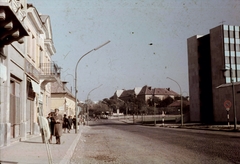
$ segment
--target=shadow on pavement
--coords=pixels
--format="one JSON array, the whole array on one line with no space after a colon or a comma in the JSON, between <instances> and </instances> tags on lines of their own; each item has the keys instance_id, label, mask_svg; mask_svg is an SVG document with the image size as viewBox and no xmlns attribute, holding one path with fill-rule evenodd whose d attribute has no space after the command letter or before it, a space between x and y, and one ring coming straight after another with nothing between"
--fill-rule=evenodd
<instances>
[{"instance_id":1,"label":"shadow on pavement","mask_svg":"<svg viewBox=\"0 0 240 164\"><path fill-rule=\"evenodd\" d=\"M43 142L35 141L22 141L20 142L27 143L40 144L45 144ZM1 164L1 163L0 162L0 164Z\"/></svg>"},{"instance_id":2,"label":"shadow on pavement","mask_svg":"<svg viewBox=\"0 0 240 164\"><path fill-rule=\"evenodd\" d=\"M0 164L17 164L19 162L7 161L0 161Z\"/></svg>"}]
</instances>

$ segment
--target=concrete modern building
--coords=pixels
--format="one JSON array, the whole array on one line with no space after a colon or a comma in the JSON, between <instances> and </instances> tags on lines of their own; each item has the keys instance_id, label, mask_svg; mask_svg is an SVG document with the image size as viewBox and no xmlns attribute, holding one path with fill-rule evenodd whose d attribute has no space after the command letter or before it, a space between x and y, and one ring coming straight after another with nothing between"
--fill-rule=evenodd
<instances>
[{"instance_id":1,"label":"concrete modern building","mask_svg":"<svg viewBox=\"0 0 240 164\"><path fill-rule=\"evenodd\" d=\"M189 80L190 112L190 121L194 122L211 123L227 122L227 112L224 103L227 100L231 102L229 109L230 121L233 122L235 117L240 121L240 104L238 91L240 91L240 86L236 84L240 81L240 27L231 25L221 25L211 29L210 30L209 34L203 35L197 35L187 39L188 51Z\"/></svg>"}]
</instances>

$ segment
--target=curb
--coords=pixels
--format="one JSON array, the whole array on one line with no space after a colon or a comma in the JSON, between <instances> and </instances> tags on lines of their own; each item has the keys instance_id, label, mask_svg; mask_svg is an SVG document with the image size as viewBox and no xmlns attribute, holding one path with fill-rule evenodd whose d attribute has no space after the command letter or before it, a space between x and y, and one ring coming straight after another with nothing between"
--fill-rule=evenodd
<instances>
[{"instance_id":1,"label":"curb","mask_svg":"<svg viewBox=\"0 0 240 164\"><path fill-rule=\"evenodd\" d=\"M66 152L65 156L63 158L59 163L60 164L70 164L70 161L73 154L76 146L81 136L82 130L82 128L78 133L77 137L75 138L73 142L69 148Z\"/></svg>"},{"instance_id":2,"label":"curb","mask_svg":"<svg viewBox=\"0 0 240 164\"><path fill-rule=\"evenodd\" d=\"M165 125L157 124L155 125L151 124L138 124L140 125L145 126L149 126L165 128L171 128L186 129L201 130L214 131L231 132L238 132L236 133L240 132L240 129L235 130L232 128L226 128L222 126L215 126L215 127L211 125L206 126L198 125L188 125L184 126L178 125L173 125L163 124ZM134 123L124 120L121 121L128 124L132 124ZM137 123L135 123L136 124L137 126Z\"/></svg>"}]
</instances>

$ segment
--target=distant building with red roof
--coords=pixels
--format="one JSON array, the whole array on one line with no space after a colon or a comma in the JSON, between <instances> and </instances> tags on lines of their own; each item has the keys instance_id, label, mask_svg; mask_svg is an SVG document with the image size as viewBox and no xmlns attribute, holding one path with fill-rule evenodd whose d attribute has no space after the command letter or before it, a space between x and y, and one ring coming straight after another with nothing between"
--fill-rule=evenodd
<instances>
[{"instance_id":1,"label":"distant building with red roof","mask_svg":"<svg viewBox=\"0 0 240 164\"><path fill-rule=\"evenodd\" d=\"M127 90L121 89L123 90L117 90L111 98L114 99L120 99L124 101L127 101L130 97L134 96L145 101L147 101L154 96L159 98L161 100L166 99L164 98L170 97L174 99L175 97L179 97L180 95L177 93L171 90L169 89L171 88L153 88L150 86L145 85L145 86Z\"/></svg>"}]
</instances>

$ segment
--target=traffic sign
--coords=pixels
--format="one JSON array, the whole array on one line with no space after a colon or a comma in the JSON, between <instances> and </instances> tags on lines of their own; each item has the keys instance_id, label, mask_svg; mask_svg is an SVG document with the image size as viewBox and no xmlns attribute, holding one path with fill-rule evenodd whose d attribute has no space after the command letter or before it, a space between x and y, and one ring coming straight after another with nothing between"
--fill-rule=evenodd
<instances>
[{"instance_id":1,"label":"traffic sign","mask_svg":"<svg viewBox=\"0 0 240 164\"><path fill-rule=\"evenodd\" d=\"M224 105L224 106L226 109L230 108L232 104L231 101L227 100L225 100Z\"/></svg>"}]
</instances>

